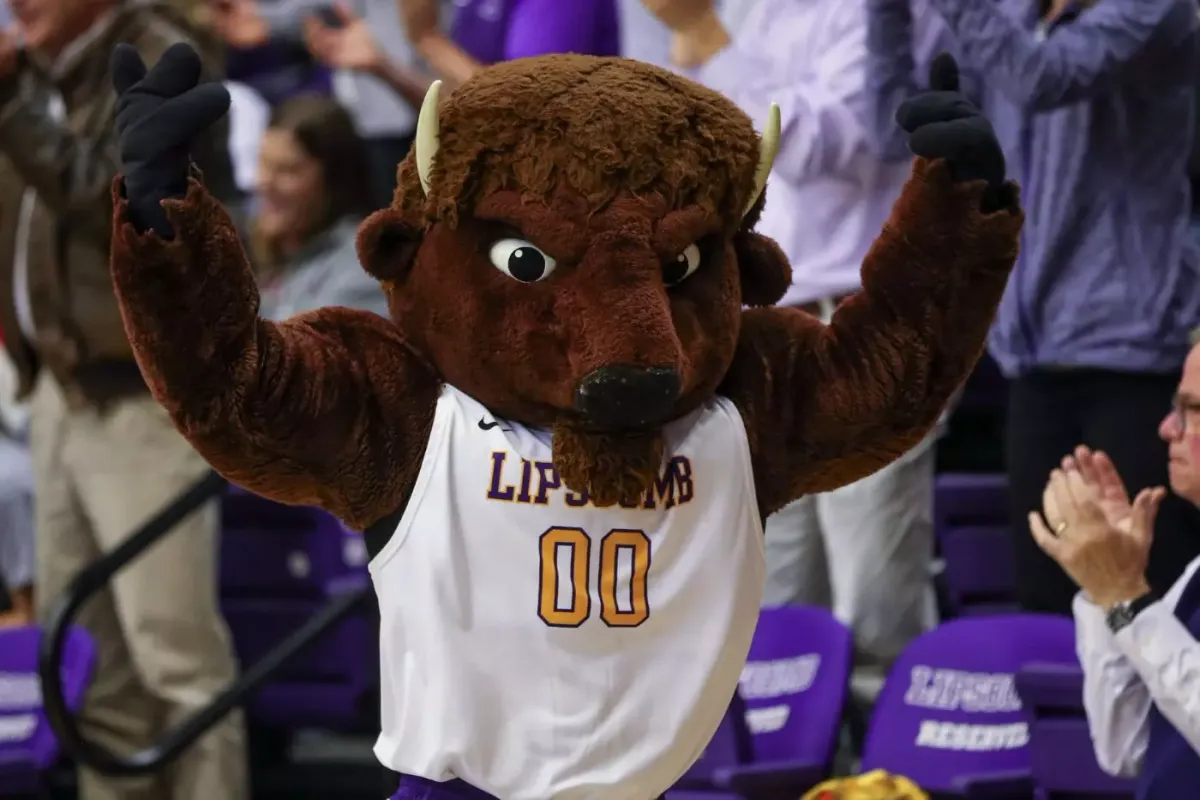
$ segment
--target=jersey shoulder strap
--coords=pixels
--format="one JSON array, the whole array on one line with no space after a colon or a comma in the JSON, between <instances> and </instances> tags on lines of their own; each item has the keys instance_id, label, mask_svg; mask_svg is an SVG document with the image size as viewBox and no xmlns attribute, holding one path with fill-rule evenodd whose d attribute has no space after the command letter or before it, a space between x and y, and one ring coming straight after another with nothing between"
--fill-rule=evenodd
<instances>
[{"instance_id":1,"label":"jersey shoulder strap","mask_svg":"<svg viewBox=\"0 0 1200 800\"><path fill-rule=\"evenodd\" d=\"M439 444L445 436L448 420L452 412L451 407L458 405L461 395L449 385L444 385L438 398L424 456L417 477L409 491L397 508L387 515L369 526L363 532L364 542L370 562L383 552L398 529L411 502L419 489L427 480L431 462L440 448L434 446L435 442Z\"/></svg>"}]
</instances>

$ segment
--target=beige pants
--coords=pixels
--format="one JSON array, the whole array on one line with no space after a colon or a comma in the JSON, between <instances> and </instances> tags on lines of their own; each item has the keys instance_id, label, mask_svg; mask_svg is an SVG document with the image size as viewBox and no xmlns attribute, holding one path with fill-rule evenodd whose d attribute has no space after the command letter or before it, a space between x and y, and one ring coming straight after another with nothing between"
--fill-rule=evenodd
<instances>
[{"instance_id":1,"label":"beige pants","mask_svg":"<svg viewBox=\"0 0 1200 800\"><path fill-rule=\"evenodd\" d=\"M934 538L932 510L936 439L958 397L949 402L935 431L899 459L866 478L830 492L800 498L769 517L765 524L767 570L764 605L799 604L828 608L854 632L855 662L851 680L852 700L862 708L872 708L891 665L912 640L938 624L936 598L932 577ZM838 303L831 299L818 300L821 321L829 325Z\"/></svg>"},{"instance_id":2,"label":"beige pants","mask_svg":"<svg viewBox=\"0 0 1200 800\"><path fill-rule=\"evenodd\" d=\"M767 519L765 540L768 570L764 604L802 604L829 608L854 631L856 648L852 690L856 701L871 706L893 661L913 639L937 624L936 601L932 580L934 443L931 438L875 474L834 491L800 498Z\"/></svg>"},{"instance_id":3,"label":"beige pants","mask_svg":"<svg viewBox=\"0 0 1200 800\"><path fill-rule=\"evenodd\" d=\"M117 575L109 589L84 606L77 620L95 637L99 653L95 677L79 720L87 738L114 752L129 754L150 745L168 728L207 704L235 677L236 669L229 633L220 614L217 599L217 509L212 504L196 512ZM206 465L175 430L163 410L148 396L121 401L103 414L90 409L69 410L55 381L43 372L31 404L31 447L34 466L38 613L42 618L73 576L99 556L116 548L130 533L173 500L204 473ZM221 723L158 776L143 779L107 778L85 769L80 774L80 800L245 800L249 796L242 718L235 713Z\"/></svg>"}]
</instances>

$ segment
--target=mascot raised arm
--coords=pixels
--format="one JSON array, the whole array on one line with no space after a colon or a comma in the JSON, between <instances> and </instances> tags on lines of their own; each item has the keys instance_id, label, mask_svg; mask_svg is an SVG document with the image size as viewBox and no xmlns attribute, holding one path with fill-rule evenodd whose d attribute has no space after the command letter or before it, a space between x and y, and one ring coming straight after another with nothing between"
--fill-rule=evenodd
<instances>
[{"instance_id":1,"label":"mascot raised arm","mask_svg":"<svg viewBox=\"0 0 1200 800\"><path fill-rule=\"evenodd\" d=\"M862 267L862 291L842 304L828 326L800 310L772 307L789 283L790 268L776 244L754 232L780 131L775 112L759 138L750 119L727 98L668 72L629 60L572 56L530 58L492 66L442 100L435 84L421 111L414 149L401 165L394 203L362 223L359 258L389 297L390 319L347 308L324 308L277 324L261 318L255 279L229 216L189 168L188 144L229 107L221 84L198 84L199 60L179 45L148 71L129 48L113 54L123 177L116 182L112 272L127 330L146 382L180 430L216 470L244 488L283 503L320 506L366 534L381 615L382 727L375 754L402 777L399 798L653 800L700 755L732 699L755 627L764 577L762 518L804 494L830 490L875 472L922 439L977 360L1016 255L1022 213L989 124L951 85L915 98L899 114L917 158L911 178Z\"/></svg>"}]
</instances>

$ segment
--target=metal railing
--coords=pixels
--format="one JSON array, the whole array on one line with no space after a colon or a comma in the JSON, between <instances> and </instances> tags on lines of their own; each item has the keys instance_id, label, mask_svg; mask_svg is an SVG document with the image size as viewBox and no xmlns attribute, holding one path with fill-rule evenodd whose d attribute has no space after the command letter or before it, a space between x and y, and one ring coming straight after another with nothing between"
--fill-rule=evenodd
<instances>
[{"instance_id":1,"label":"metal railing","mask_svg":"<svg viewBox=\"0 0 1200 800\"><path fill-rule=\"evenodd\" d=\"M283 666L357 608L371 593L367 587L352 590L340 595L254 664L207 706L167 732L153 745L126 757L115 754L85 738L65 699L60 666L67 632L82 606L109 583L113 576L175 528L181 522L228 487L228 482L212 471L138 529L117 548L81 571L57 600L46 623L39 645L38 663L45 713L64 751L70 758L108 776L132 776L156 773L173 761Z\"/></svg>"}]
</instances>

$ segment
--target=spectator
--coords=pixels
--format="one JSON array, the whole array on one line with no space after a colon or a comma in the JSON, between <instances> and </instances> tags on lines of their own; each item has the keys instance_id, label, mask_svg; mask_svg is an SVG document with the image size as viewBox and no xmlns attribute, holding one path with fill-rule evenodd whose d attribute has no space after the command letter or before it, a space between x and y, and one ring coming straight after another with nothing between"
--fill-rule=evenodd
<instances>
[{"instance_id":1,"label":"spectator","mask_svg":"<svg viewBox=\"0 0 1200 800\"><path fill-rule=\"evenodd\" d=\"M406 156L411 144L417 114L412 104L396 93L386 80L365 70L337 69L333 76L333 94L349 111L360 134L366 142L370 159L374 208L389 205L394 190L398 163ZM224 0L234 4L242 25L249 25L255 36L246 38L245 44L276 42L304 47L305 22L315 16L329 16L334 5L325 0ZM342 14L364 19L389 63L403 69L411 69L417 64L418 56L405 33L397 6L398 0L344 0ZM450 0L433 0L446 6Z\"/></svg>"},{"instance_id":2,"label":"spectator","mask_svg":"<svg viewBox=\"0 0 1200 800\"><path fill-rule=\"evenodd\" d=\"M266 318L278 320L323 306L359 307L387 316L386 299L377 281L361 269L355 247L357 226L373 206L367 176L370 167L365 145L357 134L349 114L333 100L315 96L299 96L276 108L263 135L257 176L258 194L252 241L263 283L261 312Z\"/></svg>"},{"instance_id":3,"label":"spectator","mask_svg":"<svg viewBox=\"0 0 1200 800\"><path fill-rule=\"evenodd\" d=\"M1078 651L1085 677L1083 700L1099 765L1113 775L1138 776L1138 798L1192 798L1200 781L1200 697L1195 690L1200 668L1200 558L1193 559L1162 599L1151 590L1146 574L1156 514L1165 492L1160 488L1141 490L1132 504L1122 480L1106 454L1080 446L1052 473L1043 498L1044 515L1029 514L1034 541L1082 590L1074 599ZM1158 428L1168 448L1170 485L1173 492L1189 504L1200 505L1200 347L1195 347L1187 358L1173 406Z\"/></svg>"},{"instance_id":4,"label":"spectator","mask_svg":"<svg viewBox=\"0 0 1200 800\"><path fill-rule=\"evenodd\" d=\"M1060 455L1080 440L1109 453L1133 490L1166 482L1164 447L1152 433L1169 401L1188 345L1188 330L1200 317L1197 246L1187 230L1190 208L1187 168L1194 120L1193 87L1197 66L1197 20L1195 0L1143 0L1072 4L1059 0L1043 3L1041 15L1028 13L1026 0L927 0L943 24L949 46L982 88L982 100L1014 165L1027 213L1020 258L992 331L989 350L1010 381L1006 450L1013 519L1021 519L1038 505L1044 475L1057 464ZM890 120L898 103L916 90L926 66L913 64L910 0L867 0L876 145L895 155ZM1069 614L1074 589L1068 577L1025 536L1014 536L1019 600L1026 610ZM1163 505L1148 573L1151 584L1162 590L1200 550L1195 511L1173 497Z\"/></svg>"},{"instance_id":5,"label":"spectator","mask_svg":"<svg viewBox=\"0 0 1200 800\"><path fill-rule=\"evenodd\" d=\"M153 62L171 43L190 38L160 6L99 0L12 0L16 29L0 36L0 156L0 327L18 372L21 398L31 393L31 448L35 490L37 614L41 616L80 570L124 541L130 532L170 502L208 470L148 392L132 357L110 283L111 185L118 168L113 129L114 106L107 66L113 44L127 41ZM149 746L164 730L208 703L235 676L236 664L216 599L216 508L211 506L191 516L82 609L78 618L98 642L98 664L80 719L85 736L120 754ZM247 791L240 715L229 716L183 756L167 776L144 780L114 779L81 769L79 794L83 800L164 800L170 797L244 799ZM231 173L222 125L193 154L220 197L231 195Z\"/></svg>"},{"instance_id":6,"label":"spectator","mask_svg":"<svg viewBox=\"0 0 1200 800\"><path fill-rule=\"evenodd\" d=\"M451 40L441 34L438 0L400 0L411 30L431 29L417 45L452 88L468 79L481 66L501 60L559 52L573 52L615 56L619 39L612 0L590 0L572 5L541 0L485 0L458 4ZM335 69L361 72L379 78L409 103L419 107L433 78L391 60L376 41L373 27L341 3L333 5L333 20L310 17L306 24L306 38L311 52L321 62Z\"/></svg>"},{"instance_id":7,"label":"spectator","mask_svg":"<svg viewBox=\"0 0 1200 800\"><path fill-rule=\"evenodd\" d=\"M224 62L226 78L248 86L262 96L269 104L274 105L300 93L330 93L332 89L330 72L314 61L297 36L272 31L256 0L205 0L212 30L226 46ZM290 8L290 4L269 0L264 0L265 8L272 9Z\"/></svg>"},{"instance_id":8,"label":"spectator","mask_svg":"<svg viewBox=\"0 0 1200 800\"><path fill-rule=\"evenodd\" d=\"M297 36L273 34L266 19L258 12L259 4L245 0L209 0L213 29L225 44L225 75L227 79L244 84L258 93L271 105L277 105L298 93L332 93L331 73L315 61ZM277 9L282 5L271 0L264 0L266 7Z\"/></svg>"},{"instance_id":9,"label":"spectator","mask_svg":"<svg viewBox=\"0 0 1200 800\"><path fill-rule=\"evenodd\" d=\"M483 66L507 60L554 53L575 53L613 57L620 54L619 24L614 0L474 0L458 0L449 37L440 23L438 0L396 0L400 4L409 38L432 69L452 86L463 83Z\"/></svg>"},{"instance_id":10,"label":"spectator","mask_svg":"<svg viewBox=\"0 0 1200 800\"><path fill-rule=\"evenodd\" d=\"M831 0L801 3L796 0L762 0L749 10L735 36L726 29L709 2L693 0L645 0L646 6L674 31L671 51L676 67L736 101L754 120L765 120L771 100L781 105L782 132L765 208L756 229L779 242L792 263L793 283L782 302L829 321L839 301L859 289L861 264L911 169L908 164L885 164L872 153L864 134L865 11L860 3ZM766 520L767 604L796 603L829 607L855 630L857 655L854 690L861 702L873 702L888 667L908 643L936 623L931 579L933 444L929 439L878 473L834 492L802 498Z\"/></svg>"},{"instance_id":11,"label":"spectator","mask_svg":"<svg viewBox=\"0 0 1200 800\"><path fill-rule=\"evenodd\" d=\"M322 63L333 69L369 74L384 82L406 102L415 107L420 107L433 79L425 74L390 60L377 41L367 21L352 14L344 4L339 3L332 7L332 19L311 16L305 23L305 40L312 55Z\"/></svg>"}]
</instances>

